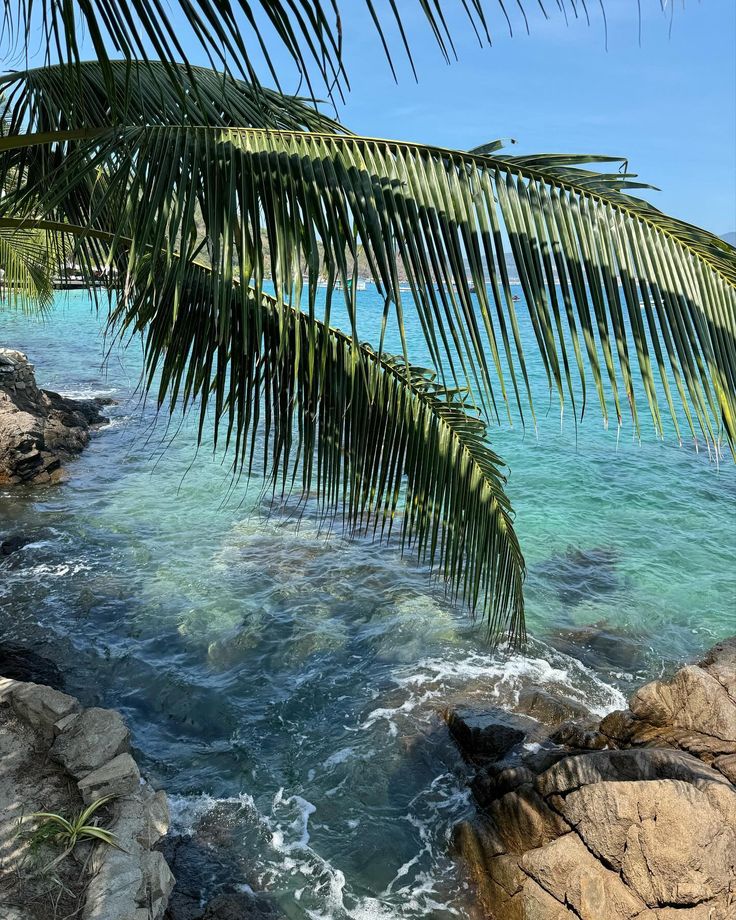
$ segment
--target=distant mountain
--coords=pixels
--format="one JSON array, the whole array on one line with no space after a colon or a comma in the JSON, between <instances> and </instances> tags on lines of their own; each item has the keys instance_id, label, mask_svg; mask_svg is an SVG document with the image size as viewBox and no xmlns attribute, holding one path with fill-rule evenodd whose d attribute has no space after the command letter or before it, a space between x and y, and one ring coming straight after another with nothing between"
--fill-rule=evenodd
<instances>
[{"instance_id":1,"label":"distant mountain","mask_svg":"<svg viewBox=\"0 0 736 920\"><path fill-rule=\"evenodd\" d=\"M731 246L736 247L736 231L732 231L721 236L720 238L726 242Z\"/></svg>"}]
</instances>

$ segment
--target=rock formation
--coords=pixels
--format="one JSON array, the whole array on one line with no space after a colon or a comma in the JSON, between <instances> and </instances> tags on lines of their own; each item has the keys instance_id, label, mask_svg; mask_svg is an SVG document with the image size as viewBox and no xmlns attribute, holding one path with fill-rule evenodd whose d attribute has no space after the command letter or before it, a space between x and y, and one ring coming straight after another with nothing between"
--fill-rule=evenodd
<instances>
[{"instance_id":1,"label":"rock formation","mask_svg":"<svg viewBox=\"0 0 736 920\"><path fill-rule=\"evenodd\" d=\"M110 399L74 400L49 391L39 389L36 383L33 366L22 352L0 348L0 486L49 483L60 479L62 463L79 454L89 441L91 430L109 421L99 411L102 406L110 404Z\"/></svg>"},{"instance_id":2,"label":"rock formation","mask_svg":"<svg viewBox=\"0 0 736 920\"><path fill-rule=\"evenodd\" d=\"M62 783L76 790L75 795L86 805L106 795L114 796L105 826L114 833L119 849L100 844L90 851L83 868L87 872L82 909L73 913L82 920L161 920L175 881L164 857L154 846L168 830L169 816L166 795L143 782L136 763L130 753L130 734L120 715L112 710L96 708L83 709L76 698L43 685L0 677L0 725L12 718L36 737L33 746L36 763L56 762ZM0 810L0 843L17 840L19 823L30 803L13 793ZM14 898L13 889L0 893L0 916L15 920L40 916L37 910L26 912L22 898ZM23 849L15 843L0 854L5 877L23 878ZM0 760L0 775L15 768L10 760Z\"/></svg>"},{"instance_id":3,"label":"rock formation","mask_svg":"<svg viewBox=\"0 0 736 920\"><path fill-rule=\"evenodd\" d=\"M713 648L699 664L685 666L671 680L648 683L633 696L629 710L610 714L598 724L570 721L556 727L498 718L492 714L450 713L449 726L466 758L477 767L472 789L479 807L478 816L455 827L455 850L468 866L487 918L501 920L736 920L736 682L736 638ZM534 700L527 712L542 713L550 709Z\"/></svg>"}]
</instances>

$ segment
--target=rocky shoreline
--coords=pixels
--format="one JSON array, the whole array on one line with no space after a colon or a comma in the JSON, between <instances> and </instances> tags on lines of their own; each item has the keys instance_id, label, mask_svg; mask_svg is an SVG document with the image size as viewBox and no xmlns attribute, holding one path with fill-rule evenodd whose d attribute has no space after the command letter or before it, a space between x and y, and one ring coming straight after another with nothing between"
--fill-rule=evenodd
<instances>
[{"instance_id":1,"label":"rocky shoreline","mask_svg":"<svg viewBox=\"0 0 736 920\"><path fill-rule=\"evenodd\" d=\"M736 914L736 642L735 637L714 647L698 664L681 667L670 681L654 681L636 691L627 710L612 713L599 722L569 716L575 711L563 700L545 699L544 690L520 700L520 708L532 713L448 711L449 728L464 757L475 767L472 789L479 813L454 829L454 850L473 878L484 916L492 920L732 920Z\"/></svg>"},{"instance_id":2,"label":"rocky shoreline","mask_svg":"<svg viewBox=\"0 0 736 920\"><path fill-rule=\"evenodd\" d=\"M63 464L79 454L89 442L92 431L110 421L99 410L114 401L107 399L75 400L37 387L33 366L24 354L16 350L0 348L0 486L35 485L57 482L63 475Z\"/></svg>"}]
</instances>

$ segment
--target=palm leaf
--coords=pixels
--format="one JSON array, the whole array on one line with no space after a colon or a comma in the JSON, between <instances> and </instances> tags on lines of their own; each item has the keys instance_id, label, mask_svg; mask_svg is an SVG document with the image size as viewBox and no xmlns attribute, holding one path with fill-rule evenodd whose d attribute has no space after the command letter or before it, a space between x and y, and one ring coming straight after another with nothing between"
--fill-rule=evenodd
<instances>
[{"instance_id":1,"label":"palm leaf","mask_svg":"<svg viewBox=\"0 0 736 920\"><path fill-rule=\"evenodd\" d=\"M317 285L323 276L341 282L355 338L358 306L348 284L364 257L403 333L405 313L415 311L435 365L450 384L471 387L489 417L513 401L523 419L525 404L534 409L525 353L530 344L540 353L550 389L584 413L590 376L603 416L621 422L627 404L639 432L637 401L641 387L658 433L663 434L661 400L666 401L679 435L679 402L691 433L715 445L725 436L732 448L736 437L735 339L736 335L736 262L732 251L709 233L668 217L627 191L641 185L631 174L582 168L607 158L552 155L525 157L475 155L433 147L345 135L240 128L214 129L187 125L101 129L82 141L54 132L58 166L35 175L36 188L50 188L43 207L61 219L105 228L112 214L128 213L129 234L164 270L178 251L188 260L204 253L226 286L237 271L242 283L261 293L268 256L279 302L300 304L305 272L307 312L314 317ZM523 342L503 252L508 239L523 292L531 342ZM90 163L107 177L95 203L86 174ZM402 295L396 263L403 263L413 296Z\"/></svg>"},{"instance_id":2,"label":"palm leaf","mask_svg":"<svg viewBox=\"0 0 736 920\"><path fill-rule=\"evenodd\" d=\"M186 410L199 402L199 441L203 438L208 410L212 410L214 439L224 430L225 447L233 452L233 470L254 473L257 447L262 453L258 465L274 494L295 491L304 500L313 495L321 518L341 516L346 532L390 540L397 517L400 548L433 569L471 609L485 615L489 637L519 642L524 634L523 595L524 562L513 527L512 511L504 489L503 463L488 446L486 426L461 392L443 387L432 370L415 367L373 349L291 307L286 312L276 299L230 280L227 288L208 266L179 260L175 271L158 275L159 262L130 250L132 242L112 233L38 222L45 232L77 236L78 251L96 259L105 245L125 281L108 320L122 340L139 333L145 342L145 389L156 389L158 408ZM106 800L99 800L85 812L86 817Z\"/></svg>"}]
</instances>

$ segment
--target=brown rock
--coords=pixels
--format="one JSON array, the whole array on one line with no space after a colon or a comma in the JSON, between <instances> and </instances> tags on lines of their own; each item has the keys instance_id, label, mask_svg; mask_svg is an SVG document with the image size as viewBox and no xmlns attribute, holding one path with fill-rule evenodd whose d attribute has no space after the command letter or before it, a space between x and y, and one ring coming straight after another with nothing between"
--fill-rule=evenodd
<instances>
[{"instance_id":1,"label":"brown rock","mask_svg":"<svg viewBox=\"0 0 736 920\"><path fill-rule=\"evenodd\" d=\"M513 853L522 854L528 850L542 846L570 829L562 818L550 808L535 790L527 787L522 787L515 791L508 793L490 804L488 811L506 848Z\"/></svg>"},{"instance_id":2,"label":"brown rock","mask_svg":"<svg viewBox=\"0 0 736 920\"><path fill-rule=\"evenodd\" d=\"M90 439L90 429L101 425L108 421L98 410L106 401L100 400L74 400L37 388L32 366L21 352L0 348L0 485L32 484L47 484L58 480L62 462L80 453Z\"/></svg>"},{"instance_id":3,"label":"brown rock","mask_svg":"<svg viewBox=\"0 0 736 920\"><path fill-rule=\"evenodd\" d=\"M532 687L521 690L516 709L548 725L555 726L573 719L587 719L590 715L588 709L582 704L565 696L556 696L539 687Z\"/></svg>"},{"instance_id":4,"label":"brown rock","mask_svg":"<svg viewBox=\"0 0 736 920\"><path fill-rule=\"evenodd\" d=\"M522 908L521 917L525 920L574 920L575 914L550 895L532 879L527 879L520 894L513 900L520 900Z\"/></svg>"},{"instance_id":5,"label":"brown rock","mask_svg":"<svg viewBox=\"0 0 736 920\"><path fill-rule=\"evenodd\" d=\"M623 882L618 874L608 869L597 860L583 844L577 834L573 832L561 837L544 847L528 852L521 860L522 868L560 902L571 906L581 920L599 920L603 917L613 920L628 920L645 909L646 905Z\"/></svg>"},{"instance_id":6,"label":"brown rock","mask_svg":"<svg viewBox=\"0 0 736 920\"><path fill-rule=\"evenodd\" d=\"M722 892L736 872L736 791L721 782L703 790L678 780L653 780L642 782L603 782L583 787L566 797L564 813L592 852L622 874L627 884L643 898L649 906L695 905Z\"/></svg>"}]
</instances>

